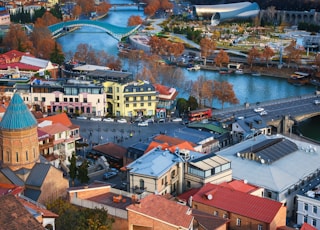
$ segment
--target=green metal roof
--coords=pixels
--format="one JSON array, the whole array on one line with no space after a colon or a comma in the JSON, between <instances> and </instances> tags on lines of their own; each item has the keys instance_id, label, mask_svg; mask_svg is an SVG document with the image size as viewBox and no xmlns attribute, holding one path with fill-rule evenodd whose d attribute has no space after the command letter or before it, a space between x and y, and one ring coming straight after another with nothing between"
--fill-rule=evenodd
<instances>
[{"instance_id":1,"label":"green metal roof","mask_svg":"<svg viewBox=\"0 0 320 230\"><path fill-rule=\"evenodd\" d=\"M8 107L1 121L0 126L3 129L15 130L31 128L37 125L37 122L35 118L26 105L19 94L15 93L12 98Z\"/></svg>"}]
</instances>

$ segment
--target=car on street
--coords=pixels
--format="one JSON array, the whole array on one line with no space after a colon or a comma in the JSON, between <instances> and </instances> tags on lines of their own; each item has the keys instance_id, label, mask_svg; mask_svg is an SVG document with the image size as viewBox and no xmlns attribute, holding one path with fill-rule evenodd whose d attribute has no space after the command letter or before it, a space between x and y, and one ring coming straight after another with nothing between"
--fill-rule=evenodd
<instances>
[{"instance_id":1,"label":"car on street","mask_svg":"<svg viewBox=\"0 0 320 230\"><path fill-rule=\"evenodd\" d=\"M165 121L165 119L164 118L160 118L158 121L158 123L164 123Z\"/></svg>"},{"instance_id":2,"label":"car on street","mask_svg":"<svg viewBox=\"0 0 320 230\"><path fill-rule=\"evenodd\" d=\"M102 121L102 118L97 117L93 117L89 119L92 121Z\"/></svg>"},{"instance_id":3,"label":"car on street","mask_svg":"<svg viewBox=\"0 0 320 230\"><path fill-rule=\"evenodd\" d=\"M263 109L265 108L260 107L257 108L256 109L255 107L254 112L260 113L265 110Z\"/></svg>"},{"instance_id":4,"label":"car on street","mask_svg":"<svg viewBox=\"0 0 320 230\"><path fill-rule=\"evenodd\" d=\"M268 112L264 110L265 111L260 112L260 115L263 116L268 114Z\"/></svg>"},{"instance_id":5,"label":"car on street","mask_svg":"<svg viewBox=\"0 0 320 230\"><path fill-rule=\"evenodd\" d=\"M78 116L77 119L82 120L87 120L87 117L83 116Z\"/></svg>"},{"instance_id":6,"label":"car on street","mask_svg":"<svg viewBox=\"0 0 320 230\"><path fill-rule=\"evenodd\" d=\"M154 118L149 118L145 120L145 122L150 123L154 123Z\"/></svg>"},{"instance_id":7,"label":"car on street","mask_svg":"<svg viewBox=\"0 0 320 230\"><path fill-rule=\"evenodd\" d=\"M314 100L314 104L316 105L320 104L320 100Z\"/></svg>"},{"instance_id":8,"label":"car on street","mask_svg":"<svg viewBox=\"0 0 320 230\"><path fill-rule=\"evenodd\" d=\"M148 126L148 122L140 122L139 121L138 126L144 127Z\"/></svg>"},{"instance_id":9,"label":"car on street","mask_svg":"<svg viewBox=\"0 0 320 230\"><path fill-rule=\"evenodd\" d=\"M116 121L119 123L127 123L127 120L123 118Z\"/></svg>"},{"instance_id":10,"label":"car on street","mask_svg":"<svg viewBox=\"0 0 320 230\"><path fill-rule=\"evenodd\" d=\"M173 117L172 122L181 122L182 120L182 118L174 118Z\"/></svg>"},{"instance_id":11,"label":"car on street","mask_svg":"<svg viewBox=\"0 0 320 230\"><path fill-rule=\"evenodd\" d=\"M108 118L104 118L103 121L106 122L114 122L114 119L109 117Z\"/></svg>"},{"instance_id":12,"label":"car on street","mask_svg":"<svg viewBox=\"0 0 320 230\"><path fill-rule=\"evenodd\" d=\"M106 180L116 176L117 174L117 172L110 171L112 172L107 172L103 174L103 179Z\"/></svg>"}]
</instances>

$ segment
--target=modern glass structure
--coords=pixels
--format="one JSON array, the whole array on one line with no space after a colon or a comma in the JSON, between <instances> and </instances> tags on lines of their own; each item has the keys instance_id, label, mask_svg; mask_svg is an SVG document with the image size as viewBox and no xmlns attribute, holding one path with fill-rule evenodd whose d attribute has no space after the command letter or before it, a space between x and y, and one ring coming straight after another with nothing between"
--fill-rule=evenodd
<instances>
[{"instance_id":1,"label":"modern glass structure","mask_svg":"<svg viewBox=\"0 0 320 230\"><path fill-rule=\"evenodd\" d=\"M239 3L226 4L212 5L197 5L193 6L193 14L198 17L207 18L211 18L211 23L213 26L218 24L222 21L239 18L243 18L254 17L258 15L260 10L260 6L256 3L246 2L241 2Z\"/></svg>"}]
</instances>

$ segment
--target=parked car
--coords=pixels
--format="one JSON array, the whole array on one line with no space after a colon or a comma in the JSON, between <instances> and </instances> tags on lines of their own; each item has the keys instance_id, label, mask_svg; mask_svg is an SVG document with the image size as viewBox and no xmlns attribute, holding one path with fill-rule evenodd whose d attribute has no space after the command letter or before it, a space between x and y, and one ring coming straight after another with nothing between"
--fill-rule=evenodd
<instances>
[{"instance_id":1,"label":"parked car","mask_svg":"<svg viewBox=\"0 0 320 230\"><path fill-rule=\"evenodd\" d=\"M127 123L127 120L123 118L116 121L119 123Z\"/></svg>"},{"instance_id":2,"label":"parked car","mask_svg":"<svg viewBox=\"0 0 320 230\"><path fill-rule=\"evenodd\" d=\"M172 121L175 122L181 122L182 120L182 118L173 118Z\"/></svg>"},{"instance_id":3,"label":"parked car","mask_svg":"<svg viewBox=\"0 0 320 230\"><path fill-rule=\"evenodd\" d=\"M139 121L138 126L142 126L143 127L148 126L148 122L140 122Z\"/></svg>"},{"instance_id":4,"label":"parked car","mask_svg":"<svg viewBox=\"0 0 320 230\"><path fill-rule=\"evenodd\" d=\"M320 104L320 100L314 100L314 104L316 105Z\"/></svg>"},{"instance_id":5,"label":"parked car","mask_svg":"<svg viewBox=\"0 0 320 230\"><path fill-rule=\"evenodd\" d=\"M260 113L265 110L263 109L265 108L260 107L257 108L256 109L255 107L254 112Z\"/></svg>"},{"instance_id":6,"label":"parked car","mask_svg":"<svg viewBox=\"0 0 320 230\"><path fill-rule=\"evenodd\" d=\"M268 112L264 110L265 111L260 112L260 115L263 116L268 114Z\"/></svg>"},{"instance_id":7,"label":"parked car","mask_svg":"<svg viewBox=\"0 0 320 230\"><path fill-rule=\"evenodd\" d=\"M143 120L141 116L140 116L136 118L135 121L136 122L142 122Z\"/></svg>"},{"instance_id":8,"label":"parked car","mask_svg":"<svg viewBox=\"0 0 320 230\"><path fill-rule=\"evenodd\" d=\"M106 180L116 176L118 174L116 172L110 171L112 172L107 172L103 174L103 179Z\"/></svg>"},{"instance_id":9,"label":"parked car","mask_svg":"<svg viewBox=\"0 0 320 230\"><path fill-rule=\"evenodd\" d=\"M166 119L162 118L158 120L158 123L164 123L166 121L164 120Z\"/></svg>"},{"instance_id":10,"label":"parked car","mask_svg":"<svg viewBox=\"0 0 320 230\"><path fill-rule=\"evenodd\" d=\"M83 116L78 116L77 119L83 120L87 120L87 117Z\"/></svg>"},{"instance_id":11,"label":"parked car","mask_svg":"<svg viewBox=\"0 0 320 230\"><path fill-rule=\"evenodd\" d=\"M102 118L97 117L93 117L91 118L90 119L90 120L95 121L102 121Z\"/></svg>"},{"instance_id":12,"label":"parked car","mask_svg":"<svg viewBox=\"0 0 320 230\"><path fill-rule=\"evenodd\" d=\"M109 117L110 118L104 118L103 121L108 122L114 122L114 119Z\"/></svg>"}]
</instances>

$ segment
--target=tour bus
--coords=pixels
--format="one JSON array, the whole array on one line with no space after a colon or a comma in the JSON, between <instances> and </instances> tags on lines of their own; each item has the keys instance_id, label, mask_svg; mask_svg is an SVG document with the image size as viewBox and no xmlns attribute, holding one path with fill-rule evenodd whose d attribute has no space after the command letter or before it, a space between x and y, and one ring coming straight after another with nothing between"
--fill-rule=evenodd
<instances>
[{"instance_id":1,"label":"tour bus","mask_svg":"<svg viewBox=\"0 0 320 230\"><path fill-rule=\"evenodd\" d=\"M190 122L195 121L199 121L204 119L208 119L212 117L212 109L210 108L204 108L206 109L193 110L188 113L188 119Z\"/></svg>"}]
</instances>

